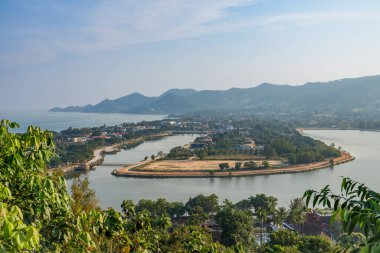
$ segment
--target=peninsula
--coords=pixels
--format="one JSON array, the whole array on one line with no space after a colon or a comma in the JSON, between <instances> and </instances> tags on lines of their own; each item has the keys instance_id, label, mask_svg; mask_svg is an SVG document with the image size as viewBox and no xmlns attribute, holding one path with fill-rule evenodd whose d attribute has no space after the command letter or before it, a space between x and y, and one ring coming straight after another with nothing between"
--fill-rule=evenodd
<instances>
[{"instance_id":1,"label":"peninsula","mask_svg":"<svg viewBox=\"0 0 380 253\"><path fill-rule=\"evenodd\" d=\"M112 171L112 174L116 176L149 178L182 178L205 177L213 177L250 176L276 174L303 172L330 167L351 161L355 159L352 155L347 152L343 151L340 157L313 163L296 165L272 166L277 161L270 161L268 168L263 167L253 168L245 168L239 169L232 167L234 169L220 169L219 165L224 163L229 165L238 163L243 161L233 161L229 160L225 161L214 161L210 160L206 161L197 161L187 160L173 161L157 160L145 161ZM244 161L245 164L253 161Z\"/></svg>"}]
</instances>

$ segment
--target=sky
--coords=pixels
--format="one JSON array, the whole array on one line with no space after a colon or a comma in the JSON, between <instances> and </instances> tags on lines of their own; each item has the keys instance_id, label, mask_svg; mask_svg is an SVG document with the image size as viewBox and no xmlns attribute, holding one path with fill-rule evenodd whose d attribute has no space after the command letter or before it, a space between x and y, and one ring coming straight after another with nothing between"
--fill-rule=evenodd
<instances>
[{"instance_id":1,"label":"sky","mask_svg":"<svg viewBox=\"0 0 380 253\"><path fill-rule=\"evenodd\" d=\"M324 81L380 74L380 0L179 0L133 0L128 1L114 0L27 0L1 0L0 8L0 109L47 109L58 106L94 104L104 99L114 99L135 92L150 96L157 96L170 88L184 88L221 90L236 87L253 87L264 82L279 84L300 85L307 82Z\"/></svg>"}]
</instances>

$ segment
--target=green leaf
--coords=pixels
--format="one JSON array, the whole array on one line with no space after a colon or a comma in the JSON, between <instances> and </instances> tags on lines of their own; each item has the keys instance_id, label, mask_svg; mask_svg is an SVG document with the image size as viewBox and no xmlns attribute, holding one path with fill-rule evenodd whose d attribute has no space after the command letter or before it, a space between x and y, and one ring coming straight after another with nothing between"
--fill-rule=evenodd
<instances>
[{"instance_id":1,"label":"green leaf","mask_svg":"<svg viewBox=\"0 0 380 253\"><path fill-rule=\"evenodd\" d=\"M12 233L14 228L14 225L12 223L8 222L6 222L4 228L4 239L6 240L10 238L11 238Z\"/></svg>"}]
</instances>

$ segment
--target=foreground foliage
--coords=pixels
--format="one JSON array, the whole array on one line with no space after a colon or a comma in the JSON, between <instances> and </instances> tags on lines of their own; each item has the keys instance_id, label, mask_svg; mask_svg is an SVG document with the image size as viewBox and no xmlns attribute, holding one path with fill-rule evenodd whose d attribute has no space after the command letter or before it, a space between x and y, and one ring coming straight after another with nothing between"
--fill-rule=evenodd
<instances>
[{"instance_id":1,"label":"foreground foliage","mask_svg":"<svg viewBox=\"0 0 380 253\"><path fill-rule=\"evenodd\" d=\"M72 186L72 197L68 193L65 181L61 173L56 172L49 174L46 170L47 165L51 159L55 157L55 147L52 134L37 127L29 127L25 134L13 134L9 130L19 126L15 123L3 119L0 123L0 252L211 252L254 252L258 250L270 252L330 252L330 241L326 238L318 236L303 236L296 233L283 230L271 234L269 243L257 246L253 223L260 223L260 242L269 216L275 224L282 224L286 219L297 225L303 222L306 209L301 198L291 202L290 209L276 208L277 199L260 194L234 204L226 200L220 207L217 195L204 196L200 195L189 199L188 203L170 202L164 199L139 201L136 205L131 200L126 200L121 203L121 213L111 209L101 211L98 207L95 192L89 188L89 180L76 178ZM313 199L313 205L322 204L332 206L342 218L343 230L348 233L338 236L343 249L357 244L364 250L376 252L379 244L379 195L360 184L345 178L342 188L346 192L344 196L333 195L327 186L321 193L309 191L305 194L308 202ZM213 242L211 235L202 225L213 216L222 229L221 244ZM173 224L185 215L188 219L185 223ZM365 245L358 228L363 230L366 237Z\"/></svg>"},{"instance_id":2,"label":"foreground foliage","mask_svg":"<svg viewBox=\"0 0 380 253\"><path fill-rule=\"evenodd\" d=\"M366 252L380 252L380 194L370 189L363 184L354 181L348 178L343 178L341 186L341 194L337 195L332 192L329 186L327 186L319 192L312 190L305 192L304 197L307 203L313 206L321 205L333 208L334 212L333 218L339 216L343 224L343 231L351 235L356 230L362 232L366 238L365 242L358 245L350 245L350 248L355 251ZM355 239L356 242L360 242L360 239Z\"/></svg>"},{"instance_id":3,"label":"foreground foliage","mask_svg":"<svg viewBox=\"0 0 380 253\"><path fill-rule=\"evenodd\" d=\"M134 205L130 205L126 202L122 204L123 214L112 209L100 210L96 208L96 200L92 191L88 189L88 181L77 179L73 186L73 200L67 191L64 178L58 173L48 174L45 167L55 155L52 134L37 127L29 127L25 134L15 134L8 131L19 126L17 124L3 119L0 124L0 252L19 252L23 251L42 252L206 252L222 252L226 250L222 245L212 242L211 237L202 227L182 227L173 229L170 218L164 215L156 216L145 210L136 212Z\"/></svg>"}]
</instances>

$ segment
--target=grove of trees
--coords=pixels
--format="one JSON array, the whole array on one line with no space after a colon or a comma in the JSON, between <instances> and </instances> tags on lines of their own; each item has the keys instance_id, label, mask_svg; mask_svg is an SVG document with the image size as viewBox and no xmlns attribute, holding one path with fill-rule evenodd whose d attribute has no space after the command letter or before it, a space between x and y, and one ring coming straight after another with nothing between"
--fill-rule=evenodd
<instances>
[{"instance_id":1,"label":"grove of trees","mask_svg":"<svg viewBox=\"0 0 380 253\"><path fill-rule=\"evenodd\" d=\"M52 133L36 127L29 127L26 133L18 134L10 132L19 125L3 119L0 123L0 252L212 252L331 252L335 250L360 250L364 252L380 252L380 195L363 185L344 177L342 184L342 194L333 194L328 186L318 192L310 190L305 193L304 198L307 204L323 205L334 210L336 219L340 218L342 226L336 226L336 231L341 230L340 234L336 236L336 244L322 236L302 236L302 226L307 208L301 198L293 200L288 209L282 207L278 208L276 198L262 194L258 194L234 204L227 200L220 206L217 195L205 196L201 194L184 202L170 202L164 199L152 200L141 200L136 204L129 200L121 202L121 213L111 208L103 210L99 207L95 193L90 187L88 178L75 178L70 195L61 172L47 173L47 167L51 159L56 156ZM281 224L285 219L295 224L295 231L280 230L276 232L271 232L269 242L258 245L255 224L260 223L260 239L267 223ZM210 234L204 227L204 223L213 216L222 229L222 238L220 242L214 242ZM182 217L187 217L187 222L175 225Z\"/></svg>"}]
</instances>

